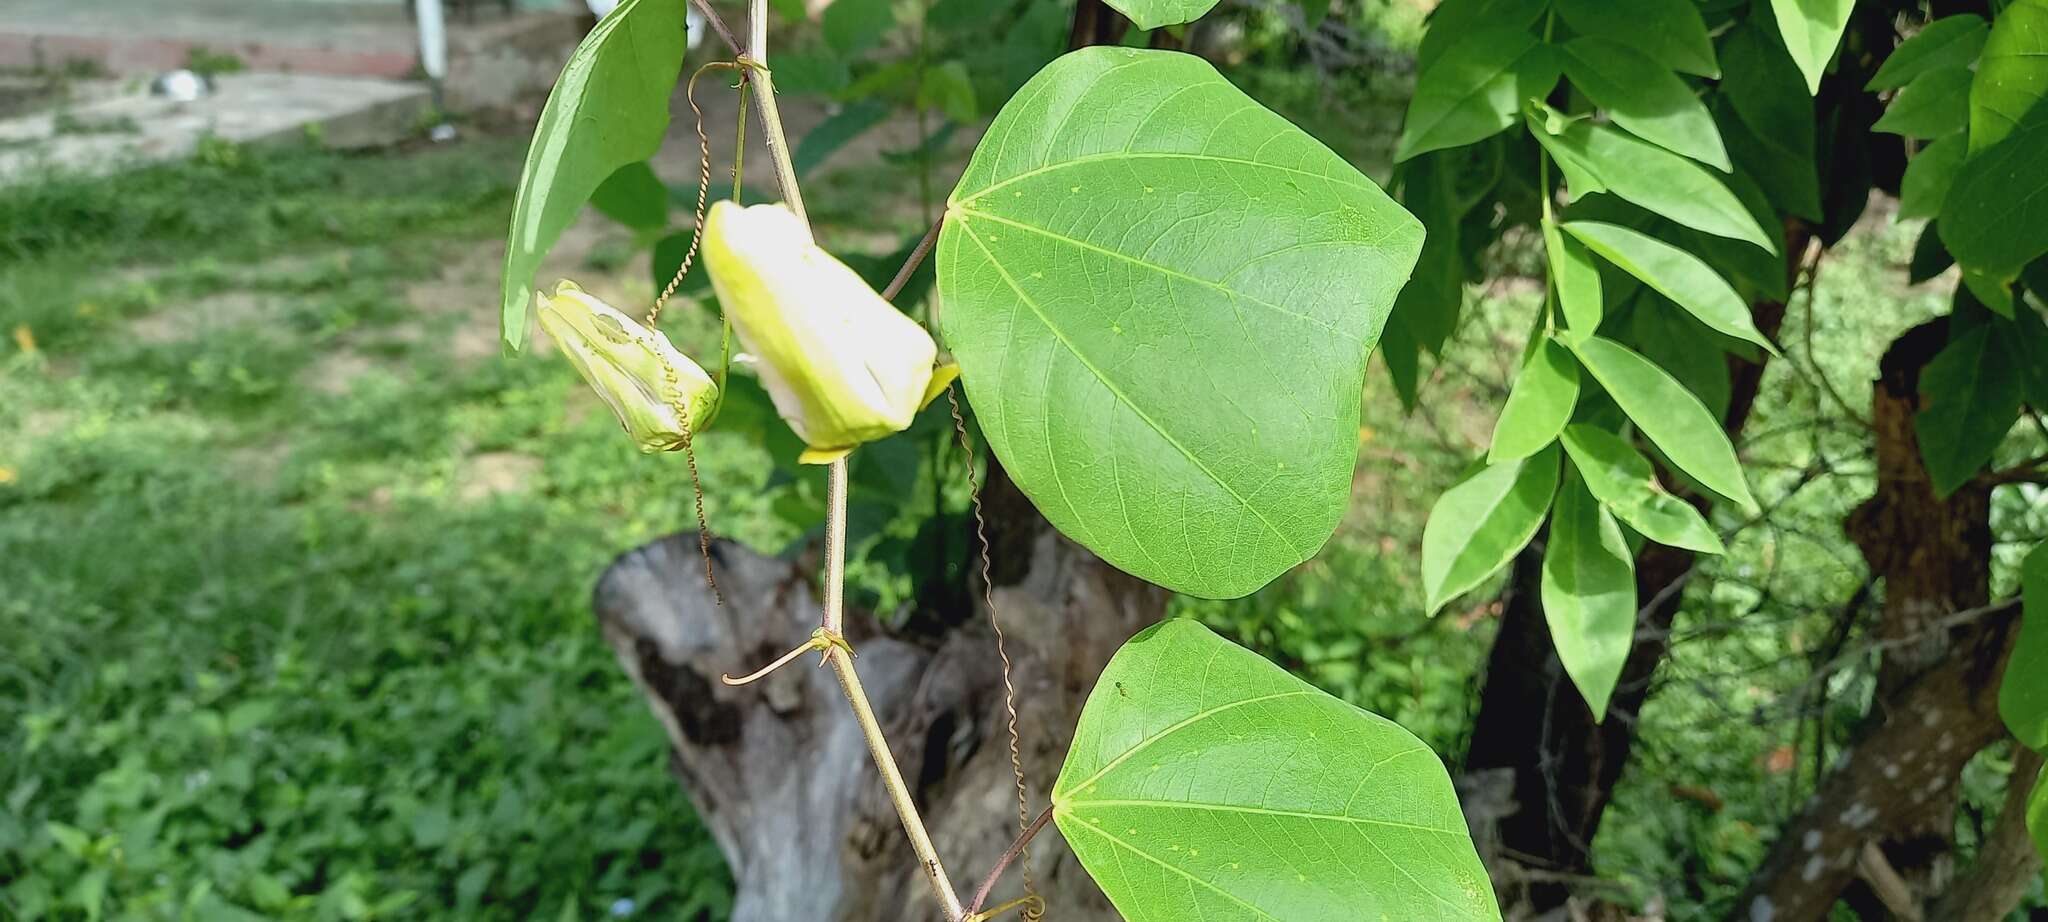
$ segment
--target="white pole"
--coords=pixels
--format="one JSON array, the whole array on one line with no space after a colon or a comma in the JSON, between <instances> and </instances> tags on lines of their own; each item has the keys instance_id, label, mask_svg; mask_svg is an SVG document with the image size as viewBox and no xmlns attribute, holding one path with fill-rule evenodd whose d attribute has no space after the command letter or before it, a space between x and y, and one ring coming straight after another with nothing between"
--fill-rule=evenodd
<instances>
[{"instance_id":1,"label":"white pole","mask_svg":"<svg viewBox=\"0 0 2048 922\"><path fill-rule=\"evenodd\" d=\"M415 7L420 43L420 52L423 69L437 85L445 76L447 67L447 41L441 0L412 0Z\"/></svg>"},{"instance_id":2,"label":"white pole","mask_svg":"<svg viewBox=\"0 0 2048 922\"><path fill-rule=\"evenodd\" d=\"M429 77L434 107L444 120L432 128L429 135L435 141L452 140L455 136L454 126L445 120L446 104L444 93L444 79L446 75L448 51L442 0L413 0L418 25L422 68Z\"/></svg>"}]
</instances>

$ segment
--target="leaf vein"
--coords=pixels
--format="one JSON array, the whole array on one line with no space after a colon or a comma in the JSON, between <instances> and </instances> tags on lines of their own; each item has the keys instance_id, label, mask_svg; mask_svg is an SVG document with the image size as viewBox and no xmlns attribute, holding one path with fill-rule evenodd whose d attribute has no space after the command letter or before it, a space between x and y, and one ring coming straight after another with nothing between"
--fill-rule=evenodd
<instances>
[{"instance_id":1,"label":"leaf vein","mask_svg":"<svg viewBox=\"0 0 2048 922\"><path fill-rule=\"evenodd\" d=\"M1251 697L1208 707L1143 739L1107 763L1092 775L1070 787L1068 793L1084 790L1141 751L1160 740L1189 726L1233 709L1273 700L1321 694L1311 688Z\"/></svg>"},{"instance_id":2,"label":"leaf vein","mask_svg":"<svg viewBox=\"0 0 2048 922\"><path fill-rule=\"evenodd\" d=\"M1365 191L1377 191L1376 187L1349 181L1310 170L1257 160L1216 155L1170 151L1150 152L1126 152L1118 151L1083 156L1045 165L1010 176L955 202L955 207L964 207L985 196L1020 181L1070 168L1104 161L1124 159L1139 160L1161 159L1212 162L1259 168L1320 179L1335 185Z\"/></svg>"},{"instance_id":3,"label":"leaf vein","mask_svg":"<svg viewBox=\"0 0 2048 922\"><path fill-rule=\"evenodd\" d=\"M1087 823L1081 823L1080 826L1110 842L1172 873L1201 886L1271 922L1284 922L1277 917L1210 882L1202 880L1189 873L1114 835Z\"/></svg>"},{"instance_id":4,"label":"leaf vein","mask_svg":"<svg viewBox=\"0 0 2048 922\"><path fill-rule=\"evenodd\" d=\"M1135 403L1078 349L999 263L974 231L963 222L962 228L989 259L990 264L1060 344L1114 396L1170 446L1234 499L1240 508L1249 509L1285 545L1291 546L1287 534L1276 526L1233 487Z\"/></svg>"},{"instance_id":5,"label":"leaf vein","mask_svg":"<svg viewBox=\"0 0 2048 922\"><path fill-rule=\"evenodd\" d=\"M1263 307L1275 313L1309 323L1354 342L1361 342L1360 337L1319 318L1293 311L1217 282L1182 272L1109 248L987 212L963 208L962 214L981 218L1114 258L1168 277L1187 281Z\"/></svg>"},{"instance_id":6,"label":"leaf vein","mask_svg":"<svg viewBox=\"0 0 2048 922\"><path fill-rule=\"evenodd\" d=\"M1358 825L1394 828L1445 835L1459 836L1468 835L1467 830L1442 828L1418 824L1364 817L1240 805L1187 801L1142 800L1134 799L1095 799L1091 798L1071 803L1065 807L1071 813L1093 808L1184 809L1344 823L1348 825ZM1412 752L1423 750L1406 750Z\"/></svg>"}]
</instances>

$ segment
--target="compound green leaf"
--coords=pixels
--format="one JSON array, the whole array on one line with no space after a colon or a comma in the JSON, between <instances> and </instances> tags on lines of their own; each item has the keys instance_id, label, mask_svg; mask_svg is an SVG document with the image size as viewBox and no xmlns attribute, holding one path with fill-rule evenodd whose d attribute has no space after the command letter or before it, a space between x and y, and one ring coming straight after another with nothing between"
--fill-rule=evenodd
<instances>
[{"instance_id":1,"label":"compound green leaf","mask_svg":"<svg viewBox=\"0 0 2048 922\"><path fill-rule=\"evenodd\" d=\"M1672 227L1668 233L1662 229L1643 228L1699 256L1736 284L1739 292L1752 302L1762 300L1782 301L1788 297L1789 287L1784 259L1778 256L1786 247L1785 228L1781 212L1761 186L1749 175L1739 171L1726 177L1729 187L1771 239L1773 249L1763 250L1739 241L1702 233L1681 227Z\"/></svg>"},{"instance_id":2,"label":"compound green leaf","mask_svg":"<svg viewBox=\"0 0 2048 922\"><path fill-rule=\"evenodd\" d=\"M1494 27L1510 27L1528 30L1549 6L1550 0L1444 0L1428 13L1427 25L1416 52L1415 66L1417 74L1430 70L1446 50L1473 32Z\"/></svg>"},{"instance_id":3,"label":"compound green leaf","mask_svg":"<svg viewBox=\"0 0 2048 922\"><path fill-rule=\"evenodd\" d=\"M1523 96L1517 67L1523 56L1537 46L1537 39L1522 27L1495 26L1470 32L1451 45L1419 77L1404 120L1395 160L1402 161L1432 150L1462 146L1490 137L1510 126Z\"/></svg>"},{"instance_id":4,"label":"compound green leaf","mask_svg":"<svg viewBox=\"0 0 2048 922\"><path fill-rule=\"evenodd\" d=\"M1911 284L1918 284L1931 280L1955 264L1942 239L1938 219L1927 222L1918 236L1908 266L1908 279Z\"/></svg>"},{"instance_id":5,"label":"compound green leaf","mask_svg":"<svg viewBox=\"0 0 2048 922\"><path fill-rule=\"evenodd\" d=\"M1671 222L1607 194L1581 197L1564 215L1574 220L1594 220L1628 227L1670 243L1701 258L1732 282L1747 300L1783 300L1787 290L1784 260L1747 242L1707 234ZM1785 247L1778 210L1760 188L1742 172L1726 176L1728 186L1771 238L1774 249L1781 250ZM1602 280L1608 286L1609 313L1620 314L1619 307L1641 287L1636 280L1602 266Z\"/></svg>"},{"instance_id":6,"label":"compound green leaf","mask_svg":"<svg viewBox=\"0 0 2048 922\"><path fill-rule=\"evenodd\" d=\"M1932 142L1921 149L1908 161L1901 184L1897 218L1901 220L1918 219L1931 219L1939 215L1956 176L1967 153L1967 138L1962 134L1953 134Z\"/></svg>"},{"instance_id":7,"label":"compound green leaf","mask_svg":"<svg viewBox=\"0 0 2048 922\"><path fill-rule=\"evenodd\" d=\"M1640 138L1725 172L1732 168L1719 133L1708 110L1689 86L1668 67L1626 43L1597 37L1581 37L1563 45L1564 70L1574 86L1608 113L1613 122Z\"/></svg>"},{"instance_id":8,"label":"compound green leaf","mask_svg":"<svg viewBox=\"0 0 2048 922\"><path fill-rule=\"evenodd\" d=\"M1428 611L1433 614L1451 599L1472 589L1506 565L1530 541L1542 523L1556 489L1559 465L1558 451L1552 446L1527 459L1488 465L1443 493L1431 510L1423 536L1422 568Z\"/></svg>"},{"instance_id":9,"label":"compound green leaf","mask_svg":"<svg viewBox=\"0 0 2048 922\"><path fill-rule=\"evenodd\" d=\"M1974 14L1957 14L1930 22L1911 38L1895 47L1864 88L1873 92L1903 87L1922 74L1944 68L1972 66L1978 59L1991 29L1984 19Z\"/></svg>"},{"instance_id":10,"label":"compound green leaf","mask_svg":"<svg viewBox=\"0 0 2048 922\"><path fill-rule=\"evenodd\" d=\"M1973 156L2002 140L2016 128L2048 91L2048 0L2016 0L1997 15L1984 46L1969 96L1970 149Z\"/></svg>"},{"instance_id":11,"label":"compound green leaf","mask_svg":"<svg viewBox=\"0 0 2048 922\"><path fill-rule=\"evenodd\" d=\"M1711 234L1748 242L1775 253L1771 239L1740 199L1702 165L1609 126L1578 119L1563 119L1540 103L1527 115L1531 132L1567 173L1572 199L1590 192L1607 191L1682 225ZM1592 189L1584 187L1585 178L1594 180Z\"/></svg>"},{"instance_id":12,"label":"compound green leaf","mask_svg":"<svg viewBox=\"0 0 2048 922\"><path fill-rule=\"evenodd\" d=\"M823 42L778 54L774 71L774 79L777 91L784 94L826 95L863 99L873 99L873 77L864 78L859 88L855 89L850 59L840 55ZM905 80L898 82L895 92L900 93Z\"/></svg>"},{"instance_id":13,"label":"compound green leaf","mask_svg":"<svg viewBox=\"0 0 2048 922\"><path fill-rule=\"evenodd\" d=\"M2048 105L2037 106L2000 142L1978 152L1974 125L1971 131L1973 152L1963 161L1944 201L1939 223L1942 241L1960 265L1995 282L2010 282L2029 263L2048 251L2048 159L2041 155L2048 147Z\"/></svg>"},{"instance_id":14,"label":"compound green leaf","mask_svg":"<svg viewBox=\"0 0 2048 922\"><path fill-rule=\"evenodd\" d=\"M1575 221L1563 223L1562 228L1600 256L1679 305L1710 328L1726 335L1752 342L1776 354L1776 349L1755 326L1748 305L1730 284L1702 260L1684 250L1630 228L1601 222Z\"/></svg>"},{"instance_id":15,"label":"compound green leaf","mask_svg":"<svg viewBox=\"0 0 2048 922\"><path fill-rule=\"evenodd\" d=\"M796 142L792 159L792 167L800 178L806 177L847 144L885 121L895 110L890 104L870 99L852 103L820 122Z\"/></svg>"},{"instance_id":16,"label":"compound green leaf","mask_svg":"<svg viewBox=\"0 0 2048 922\"><path fill-rule=\"evenodd\" d=\"M668 215L669 191L645 161L628 164L620 168L600 184L590 197L590 204L602 213L623 225L638 230L658 231L665 227Z\"/></svg>"},{"instance_id":17,"label":"compound green leaf","mask_svg":"<svg viewBox=\"0 0 2048 922\"><path fill-rule=\"evenodd\" d=\"M1577 361L1564 346L1546 337L1532 349L1527 360L1517 375L1493 433L1488 459L1491 464L1528 457L1552 444L1569 419L1577 402L1580 386Z\"/></svg>"},{"instance_id":18,"label":"compound green leaf","mask_svg":"<svg viewBox=\"0 0 2048 922\"><path fill-rule=\"evenodd\" d=\"M2014 357L2022 372L2022 388L2026 403L2038 410L2048 411L2048 327L2038 313L2030 309L2016 311L2012 326L2008 334Z\"/></svg>"},{"instance_id":19,"label":"compound green leaf","mask_svg":"<svg viewBox=\"0 0 2048 922\"><path fill-rule=\"evenodd\" d=\"M1578 33L1628 44L1653 59L1664 62L1674 69L1704 77L1720 77L1713 44L1697 4L1691 0L1632 0L1626 4L1611 0L1556 0L1555 8L1565 23Z\"/></svg>"},{"instance_id":20,"label":"compound green leaf","mask_svg":"<svg viewBox=\"0 0 2048 922\"><path fill-rule=\"evenodd\" d=\"M2048 780L2048 768L2044 768L2034 780L2028 802L2027 819L2028 826L2038 853L2048 859L2048 784L2043 784L2044 780Z\"/></svg>"},{"instance_id":21,"label":"compound green leaf","mask_svg":"<svg viewBox=\"0 0 2048 922\"><path fill-rule=\"evenodd\" d=\"M1596 333L1604 315L1603 290L1598 268L1584 245L1560 232L1556 223L1547 219L1542 223L1552 282L1567 325L1561 336L1571 341L1579 341Z\"/></svg>"},{"instance_id":22,"label":"compound green leaf","mask_svg":"<svg viewBox=\"0 0 2048 922\"><path fill-rule=\"evenodd\" d=\"M1042 70L1001 110L950 197L936 256L943 330L992 447L1020 488L1057 527L1115 565L1174 590L1206 597L1243 596L1317 552L1348 506L1366 361L1422 245L1422 225L1340 157L1235 88L1198 57L1166 51L1099 47L1069 53Z\"/></svg>"},{"instance_id":23,"label":"compound green leaf","mask_svg":"<svg viewBox=\"0 0 2048 922\"><path fill-rule=\"evenodd\" d=\"M2021 743L2037 751L2048 751L2048 543L2034 548L2022 564L2022 615L2019 634L2004 673L1999 696L1999 709L2004 722Z\"/></svg>"},{"instance_id":24,"label":"compound green leaf","mask_svg":"<svg viewBox=\"0 0 2048 922\"><path fill-rule=\"evenodd\" d=\"M1711 332L1689 314L1656 293L1645 290L1629 313L1626 339L1622 341L1677 380L1719 419L1725 417L1732 396L1726 349L1735 343Z\"/></svg>"},{"instance_id":25,"label":"compound green leaf","mask_svg":"<svg viewBox=\"0 0 2048 922\"><path fill-rule=\"evenodd\" d=\"M1619 436L1592 425L1574 424L1566 428L1560 440L1587 488L1611 513L1647 538L1660 543L1704 553L1719 554L1726 552L1722 541L1694 507L1663 489L1648 458Z\"/></svg>"},{"instance_id":26,"label":"compound green leaf","mask_svg":"<svg viewBox=\"0 0 2048 922\"><path fill-rule=\"evenodd\" d=\"M1108 5L1122 13L1141 29L1151 29L1191 22L1206 14L1217 4L1218 0L1107 0Z\"/></svg>"},{"instance_id":27,"label":"compound green leaf","mask_svg":"<svg viewBox=\"0 0 2048 922\"><path fill-rule=\"evenodd\" d=\"M1963 131L1968 122L1968 110L1961 102L1967 99L1973 76L1971 71L1960 66L1929 71L1917 77L1896 95L1883 114L1872 127L1873 131L1893 133L1912 138L1940 138Z\"/></svg>"},{"instance_id":28,"label":"compound green leaf","mask_svg":"<svg viewBox=\"0 0 2048 922\"><path fill-rule=\"evenodd\" d=\"M1413 275L1396 300L1392 318L1401 322L1424 351L1439 353L1456 328L1462 311L1465 281L1465 259L1459 243L1464 215L1470 203L1456 190L1457 166L1447 153L1420 157L1402 164L1397 174L1401 201L1425 225L1426 238Z\"/></svg>"},{"instance_id":29,"label":"compound green leaf","mask_svg":"<svg viewBox=\"0 0 2048 922\"><path fill-rule=\"evenodd\" d=\"M1411 412L1417 407L1419 382L1419 359L1423 348L1404 320L1398 308L1390 317L1384 329L1378 352L1384 363L1397 398L1404 411Z\"/></svg>"},{"instance_id":30,"label":"compound green leaf","mask_svg":"<svg viewBox=\"0 0 2048 922\"><path fill-rule=\"evenodd\" d=\"M1980 267L1964 265L1961 269L1961 285L1985 307L1997 315L2010 320L2015 316L2015 301L2012 278L2002 278Z\"/></svg>"},{"instance_id":31,"label":"compound green leaf","mask_svg":"<svg viewBox=\"0 0 2048 922\"><path fill-rule=\"evenodd\" d=\"M1634 637L1637 598L1632 554L1616 521L1574 476L1567 478L1558 496L1545 549L1539 593L1549 629L1563 667L1585 699L1597 722L1603 719Z\"/></svg>"},{"instance_id":32,"label":"compound green leaf","mask_svg":"<svg viewBox=\"0 0 2048 922\"><path fill-rule=\"evenodd\" d=\"M1651 442L1678 468L1699 483L1753 514L1757 508L1730 442L1719 421L1695 395L1660 367L1618 343L1596 336L1572 345L1585 367Z\"/></svg>"},{"instance_id":33,"label":"compound green leaf","mask_svg":"<svg viewBox=\"0 0 2048 922\"><path fill-rule=\"evenodd\" d=\"M1721 127L1731 158L1742 171L1751 175L1779 208L1818 223L1822 215L1816 154L1817 136L1815 107L1803 91L1803 76L1767 25L1752 20L1732 28L1722 40L1720 52L1727 72L1719 87Z\"/></svg>"},{"instance_id":34,"label":"compound green leaf","mask_svg":"<svg viewBox=\"0 0 2048 922\"><path fill-rule=\"evenodd\" d=\"M1525 112L1525 119L1532 134L1556 163L1565 181L1565 198L1567 202L1576 202L1588 195L1610 191L1599 174L1598 166L1591 160L1581 145L1552 144L1545 141L1545 133L1563 133L1573 130L1585 117L1568 117L1544 104L1532 103Z\"/></svg>"},{"instance_id":35,"label":"compound green leaf","mask_svg":"<svg viewBox=\"0 0 2048 922\"><path fill-rule=\"evenodd\" d=\"M846 57L856 56L877 45L895 24L892 0L836 0L825 8L822 17L821 30L828 46L840 55Z\"/></svg>"},{"instance_id":36,"label":"compound green leaf","mask_svg":"<svg viewBox=\"0 0 2048 922\"><path fill-rule=\"evenodd\" d=\"M917 95L918 104L944 113L948 118L961 123L972 123L978 118L978 109L973 79L965 62L956 59L934 66L928 66L923 71Z\"/></svg>"},{"instance_id":37,"label":"compound green leaf","mask_svg":"<svg viewBox=\"0 0 2048 922\"><path fill-rule=\"evenodd\" d=\"M2023 401L2023 382L2010 350L2002 341L1993 339L1994 325L1985 323L1954 339L1924 368L1919 381L1923 405L1915 420L1922 458L1938 495L1946 497L1984 467L2017 420Z\"/></svg>"},{"instance_id":38,"label":"compound green leaf","mask_svg":"<svg viewBox=\"0 0 2048 922\"><path fill-rule=\"evenodd\" d=\"M1427 747L1398 725L1330 696L1191 620L1174 619L1142 631L1116 652L1089 695L1052 796L1054 820L1078 859L1129 922L1351 922L1366 919L1496 922L1501 918L1445 768Z\"/></svg>"},{"instance_id":39,"label":"compound green leaf","mask_svg":"<svg viewBox=\"0 0 2048 922\"><path fill-rule=\"evenodd\" d=\"M540 116L518 185L501 278L501 335L507 348L521 350L528 334L527 316L534 276L542 258L600 184L623 166L645 160L657 151L668 126L668 103L678 76L685 47L685 5L663 0L624 0L581 41L561 73Z\"/></svg>"},{"instance_id":40,"label":"compound green leaf","mask_svg":"<svg viewBox=\"0 0 2048 922\"><path fill-rule=\"evenodd\" d=\"M1817 93L1820 82L1845 30L1854 0L1770 0L1776 23L1787 48L1806 80L1809 95Z\"/></svg>"},{"instance_id":41,"label":"compound green leaf","mask_svg":"<svg viewBox=\"0 0 2048 922\"><path fill-rule=\"evenodd\" d=\"M2048 260L2037 260L2023 268L2019 276L2020 283L2025 286L2026 290L2034 294L2036 303L2040 304L2044 310L2048 310L2048 288Z\"/></svg>"}]
</instances>

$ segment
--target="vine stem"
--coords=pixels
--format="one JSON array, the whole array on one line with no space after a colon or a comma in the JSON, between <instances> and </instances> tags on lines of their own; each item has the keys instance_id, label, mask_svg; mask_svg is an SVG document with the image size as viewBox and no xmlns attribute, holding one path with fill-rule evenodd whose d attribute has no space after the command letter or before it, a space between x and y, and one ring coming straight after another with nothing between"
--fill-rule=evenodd
<instances>
[{"instance_id":1,"label":"vine stem","mask_svg":"<svg viewBox=\"0 0 2048 922\"><path fill-rule=\"evenodd\" d=\"M914 248L891 281L881 294L884 300L894 301L932 249L945 219L941 216L932 225Z\"/></svg>"},{"instance_id":2,"label":"vine stem","mask_svg":"<svg viewBox=\"0 0 2048 922\"><path fill-rule=\"evenodd\" d=\"M959 922L965 915L962 904L942 864L845 646L834 644L827 647L825 656L840 684L921 867L949 922ZM767 28L767 0L749 0L749 40L747 48L766 148L787 205L809 231L808 218L801 199L775 95L772 74L768 67ZM829 466L823 631L836 638L843 628L843 592L848 484L846 462L842 458Z\"/></svg>"},{"instance_id":3,"label":"vine stem","mask_svg":"<svg viewBox=\"0 0 2048 922\"><path fill-rule=\"evenodd\" d=\"M823 608L822 629L833 634L843 634L843 588L846 540L846 515L848 491L848 468L844 458L831 462L828 472L828 514L826 524L826 553L824 584L822 590L824 601Z\"/></svg>"},{"instance_id":4,"label":"vine stem","mask_svg":"<svg viewBox=\"0 0 2048 922\"><path fill-rule=\"evenodd\" d=\"M735 55L740 53L741 49L734 35L718 13L706 0L690 0L714 31Z\"/></svg>"},{"instance_id":5,"label":"vine stem","mask_svg":"<svg viewBox=\"0 0 2048 922\"><path fill-rule=\"evenodd\" d=\"M1053 808L1049 805L1023 831L998 861L977 889L966 911L970 916L980 912L993 889L1007 868L1023 854L1029 843L1042 829L1053 815Z\"/></svg>"},{"instance_id":6,"label":"vine stem","mask_svg":"<svg viewBox=\"0 0 2048 922\"><path fill-rule=\"evenodd\" d=\"M888 747L887 741L861 684L851 658L843 647L833 646L827 650L828 661L839 681L870 750L890 799L895 806L920 865L949 922L959 922L966 914L917 810L905 780Z\"/></svg>"}]
</instances>

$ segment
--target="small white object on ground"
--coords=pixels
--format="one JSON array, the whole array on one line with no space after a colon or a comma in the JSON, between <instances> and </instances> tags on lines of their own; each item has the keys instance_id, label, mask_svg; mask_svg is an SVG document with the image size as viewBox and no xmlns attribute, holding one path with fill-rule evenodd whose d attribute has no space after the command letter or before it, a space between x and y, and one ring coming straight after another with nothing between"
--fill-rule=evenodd
<instances>
[{"instance_id":1,"label":"small white object on ground","mask_svg":"<svg viewBox=\"0 0 2048 922\"><path fill-rule=\"evenodd\" d=\"M179 102L192 102L210 94L212 90L211 80L203 75L187 69L180 69L164 73L151 82L151 93Z\"/></svg>"}]
</instances>

